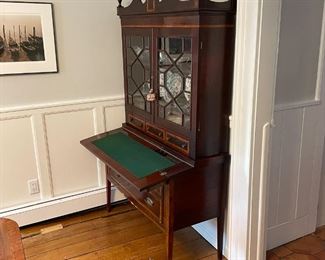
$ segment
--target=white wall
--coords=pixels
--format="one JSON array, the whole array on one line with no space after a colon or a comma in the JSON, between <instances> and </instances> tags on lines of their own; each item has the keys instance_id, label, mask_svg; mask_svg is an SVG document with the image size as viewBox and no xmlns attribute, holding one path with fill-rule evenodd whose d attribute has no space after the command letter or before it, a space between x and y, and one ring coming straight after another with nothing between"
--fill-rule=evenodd
<instances>
[{"instance_id":1,"label":"white wall","mask_svg":"<svg viewBox=\"0 0 325 260\"><path fill-rule=\"evenodd\" d=\"M325 224L325 145L324 147L323 157L322 170L322 175L321 182L320 187L321 185L320 194L320 195L318 207L318 226L324 226Z\"/></svg>"},{"instance_id":2,"label":"white wall","mask_svg":"<svg viewBox=\"0 0 325 260\"><path fill-rule=\"evenodd\" d=\"M121 95L123 93L122 76L122 68L121 34L119 17L116 14L117 1L89 0L53 0L53 4L55 20L56 40L59 68L60 72L57 74L8 76L0 78L0 108L11 106L16 106L27 105L50 102L67 101L71 100L96 97Z\"/></svg>"},{"instance_id":3,"label":"white wall","mask_svg":"<svg viewBox=\"0 0 325 260\"><path fill-rule=\"evenodd\" d=\"M318 0L308 1L304 0L297 1L295 0L282 0L281 30L280 35L276 93L275 104L282 104L295 103L308 100L314 100L319 57L320 36L322 28L322 19L324 0Z\"/></svg>"},{"instance_id":4,"label":"white wall","mask_svg":"<svg viewBox=\"0 0 325 260\"><path fill-rule=\"evenodd\" d=\"M124 120L124 109L120 21L116 14L117 1L89 0L53 0L59 72L55 74L5 76L0 78L0 215L12 217L23 225L105 203L105 184L103 167L95 158L79 144L80 140L100 132L119 127ZM30 195L27 182L36 178L40 184L40 193ZM75 198L74 207L67 202L59 207L55 207L60 201ZM36 207L40 208L43 204L47 211L33 211Z\"/></svg>"}]
</instances>

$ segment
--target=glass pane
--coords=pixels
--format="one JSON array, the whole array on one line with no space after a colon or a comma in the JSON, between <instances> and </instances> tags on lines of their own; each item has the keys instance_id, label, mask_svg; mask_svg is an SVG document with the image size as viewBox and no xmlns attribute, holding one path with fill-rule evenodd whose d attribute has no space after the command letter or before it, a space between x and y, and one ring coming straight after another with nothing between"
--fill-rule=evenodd
<instances>
[{"instance_id":1,"label":"glass pane","mask_svg":"<svg viewBox=\"0 0 325 260\"><path fill-rule=\"evenodd\" d=\"M163 51L159 52L159 63L161 67L164 66L170 67L168 66L172 65L172 62L168 55Z\"/></svg>"},{"instance_id":2,"label":"glass pane","mask_svg":"<svg viewBox=\"0 0 325 260\"><path fill-rule=\"evenodd\" d=\"M183 90L183 78L179 70L175 67L174 67L166 73L166 84L167 88L173 97L175 97L179 95Z\"/></svg>"},{"instance_id":3,"label":"glass pane","mask_svg":"<svg viewBox=\"0 0 325 260\"><path fill-rule=\"evenodd\" d=\"M145 81L144 76L145 71L143 66L139 60L137 60L132 66L132 77L138 87L142 85L144 82Z\"/></svg>"},{"instance_id":4,"label":"glass pane","mask_svg":"<svg viewBox=\"0 0 325 260\"><path fill-rule=\"evenodd\" d=\"M133 96L133 102L134 106L143 110L145 110L145 100L144 98L138 90Z\"/></svg>"},{"instance_id":5,"label":"glass pane","mask_svg":"<svg viewBox=\"0 0 325 260\"><path fill-rule=\"evenodd\" d=\"M136 56L134 52L131 48L127 48L127 65L132 65L132 63L136 60Z\"/></svg>"},{"instance_id":6,"label":"glass pane","mask_svg":"<svg viewBox=\"0 0 325 260\"><path fill-rule=\"evenodd\" d=\"M162 106L164 106L172 100L172 96L170 94L166 89L165 87L160 87L159 92L159 101Z\"/></svg>"},{"instance_id":7,"label":"glass pane","mask_svg":"<svg viewBox=\"0 0 325 260\"><path fill-rule=\"evenodd\" d=\"M149 39L150 41L149 37L144 37L145 43L145 48L148 49L150 48L150 44Z\"/></svg>"},{"instance_id":8,"label":"glass pane","mask_svg":"<svg viewBox=\"0 0 325 260\"><path fill-rule=\"evenodd\" d=\"M166 41L167 39L169 49L169 53L172 54L182 54L183 50L183 39L181 38L167 38Z\"/></svg>"},{"instance_id":9,"label":"glass pane","mask_svg":"<svg viewBox=\"0 0 325 260\"><path fill-rule=\"evenodd\" d=\"M132 94L131 95L137 90L137 88L132 78L128 78L128 94Z\"/></svg>"},{"instance_id":10,"label":"glass pane","mask_svg":"<svg viewBox=\"0 0 325 260\"><path fill-rule=\"evenodd\" d=\"M140 54L139 58L142 64L146 69L150 68L150 54L149 50L145 50Z\"/></svg>"},{"instance_id":11,"label":"glass pane","mask_svg":"<svg viewBox=\"0 0 325 260\"><path fill-rule=\"evenodd\" d=\"M190 128L190 121L191 123L190 116L188 115L184 115L184 127L189 128Z\"/></svg>"},{"instance_id":12,"label":"glass pane","mask_svg":"<svg viewBox=\"0 0 325 260\"><path fill-rule=\"evenodd\" d=\"M151 111L151 103L147 101L146 104L146 111L150 113Z\"/></svg>"},{"instance_id":13,"label":"glass pane","mask_svg":"<svg viewBox=\"0 0 325 260\"><path fill-rule=\"evenodd\" d=\"M143 84L140 88L140 90L144 97L146 97L149 92L150 88L150 84L148 83Z\"/></svg>"},{"instance_id":14,"label":"glass pane","mask_svg":"<svg viewBox=\"0 0 325 260\"><path fill-rule=\"evenodd\" d=\"M159 80L159 100L158 115L160 117L190 129L191 121L191 101L192 79L192 53L191 55L192 43L191 38L182 37L176 38L177 37L167 38L161 37L158 42L159 44L158 48L161 49L158 51L159 59L159 72L158 76Z\"/></svg>"},{"instance_id":15,"label":"glass pane","mask_svg":"<svg viewBox=\"0 0 325 260\"><path fill-rule=\"evenodd\" d=\"M165 85L165 77L164 73L160 73L159 80L159 84L161 85Z\"/></svg>"},{"instance_id":16,"label":"glass pane","mask_svg":"<svg viewBox=\"0 0 325 260\"><path fill-rule=\"evenodd\" d=\"M144 47L143 42L143 37L141 36L132 36L131 39L131 47L135 52L138 56L141 51L142 51Z\"/></svg>"},{"instance_id":17,"label":"glass pane","mask_svg":"<svg viewBox=\"0 0 325 260\"><path fill-rule=\"evenodd\" d=\"M150 104L145 100L146 96L151 88L151 69L150 46L150 37L146 36L126 36L127 54L127 66L128 88L128 103L133 105L138 108L150 112L151 110Z\"/></svg>"},{"instance_id":18,"label":"glass pane","mask_svg":"<svg viewBox=\"0 0 325 260\"><path fill-rule=\"evenodd\" d=\"M184 54L177 62L177 66L186 78L191 76L192 68L192 59L191 54Z\"/></svg>"},{"instance_id":19,"label":"glass pane","mask_svg":"<svg viewBox=\"0 0 325 260\"><path fill-rule=\"evenodd\" d=\"M183 113L189 115L190 113L190 100L188 100L189 97L184 94L186 93L182 93L179 97L177 97L176 101L178 105L181 109Z\"/></svg>"},{"instance_id":20,"label":"glass pane","mask_svg":"<svg viewBox=\"0 0 325 260\"><path fill-rule=\"evenodd\" d=\"M175 102L171 102L165 109L166 109L166 116L165 114L166 119L175 123L179 125L182 125L182 120L183 114L182 112L176 104Z\"/></svg>"}]
</instances>

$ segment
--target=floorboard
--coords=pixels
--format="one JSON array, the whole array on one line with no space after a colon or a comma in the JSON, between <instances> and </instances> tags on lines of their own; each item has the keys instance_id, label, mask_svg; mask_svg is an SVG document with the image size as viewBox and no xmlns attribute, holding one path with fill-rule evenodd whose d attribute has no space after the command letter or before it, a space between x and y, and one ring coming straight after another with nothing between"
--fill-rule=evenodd
<instances>
[{"instance_id":1,"label":"floorboard","mask_svg":"<svg viewBox=\"0 0 325 260\"><path fill-rule=\"evenodd\" d=\"M48 260L71 259L76 260L99 259L124 260L135 260L139 259L154 260L164 260L164 235L158 228L130 204L123 204L114 206L110 214L103 208L76 214L23 228L21 230L24 248L27 260ZM174 260L194 260L198 259L207 260L218 260L217 251L193 229L190 227L175 232L174 249ZM56 226L61 227L57 230L44 234L40 231L45 228L50 230Z\"/></svg>"}]
</instances>

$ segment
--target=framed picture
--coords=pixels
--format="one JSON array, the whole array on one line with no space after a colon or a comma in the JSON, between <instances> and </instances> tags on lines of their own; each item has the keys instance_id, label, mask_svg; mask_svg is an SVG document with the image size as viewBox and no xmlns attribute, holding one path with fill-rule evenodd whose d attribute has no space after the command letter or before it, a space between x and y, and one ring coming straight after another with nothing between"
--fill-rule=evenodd
<instances>
[{"instance_id":1,"label":"framed picture","mask_svg":"<svg viewBox=\"0 0 325 260\"><path fill-rule=\"evenodd\" d=\"M54 28L52 5L51 3L6 2L0 1L0 75L22 74L33 73L53 73L58 71L57 64Z\"/></svg>"}]
</instances>

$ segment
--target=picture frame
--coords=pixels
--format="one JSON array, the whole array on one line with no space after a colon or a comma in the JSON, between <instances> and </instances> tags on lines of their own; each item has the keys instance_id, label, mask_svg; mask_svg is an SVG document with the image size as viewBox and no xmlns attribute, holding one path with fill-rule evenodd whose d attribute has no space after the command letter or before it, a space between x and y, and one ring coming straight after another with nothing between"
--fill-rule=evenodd
<instances>
[{"instance_id":1,"label":"picture frame","mask_svg":"<svg viewBox=\"0 0 325 260\"><path fill-rule=\"evenodd\" d=\"M58 66L56 50L55 34L53 12L53 4L46 2L14 2L0 1L0 75L30 74L31 73L54 73L58 72Z\"/></svg>"}]
</instances>

